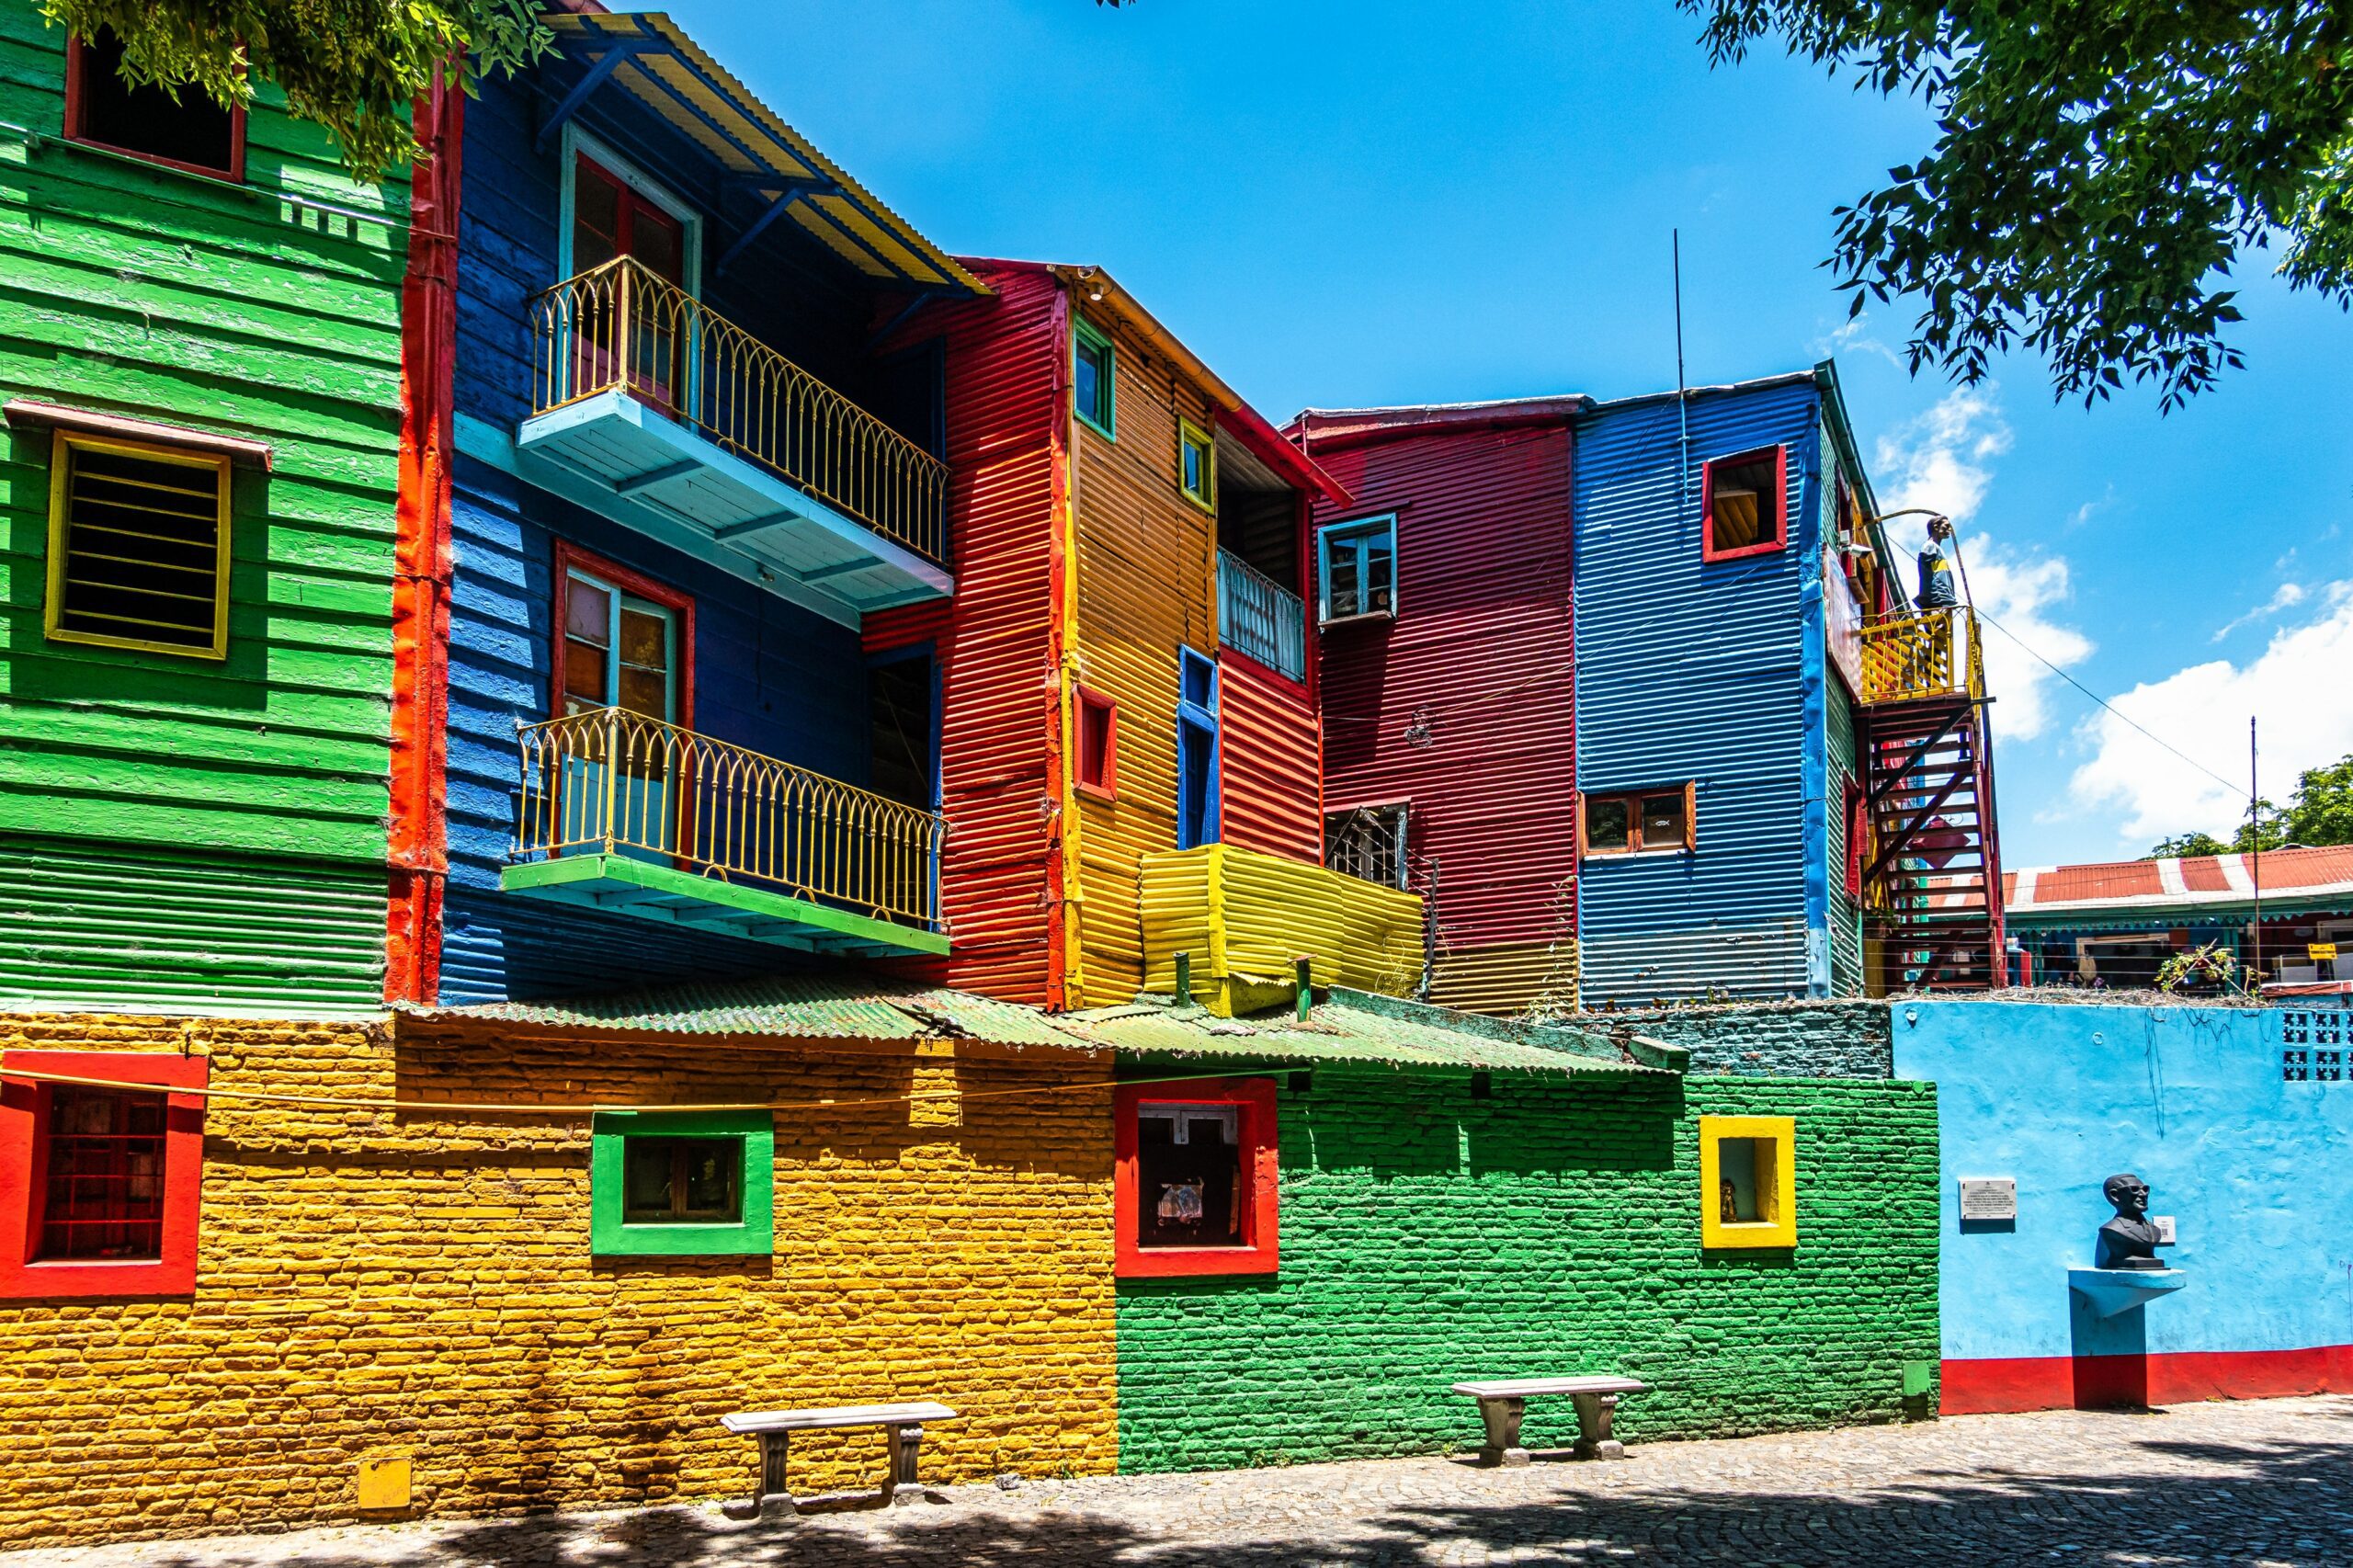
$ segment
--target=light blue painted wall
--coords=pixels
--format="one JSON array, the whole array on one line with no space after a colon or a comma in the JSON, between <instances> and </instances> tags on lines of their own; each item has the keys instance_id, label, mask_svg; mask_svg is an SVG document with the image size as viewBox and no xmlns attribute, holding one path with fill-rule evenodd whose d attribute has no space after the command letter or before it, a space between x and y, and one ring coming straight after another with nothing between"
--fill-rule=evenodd
<instances>
[{"instance_id":1,"label":"light blue painted wall","mask_svg":"<svg viewBox=\"0 0 2353 1568\"><path fill-rule=\"evenodd\" d=\"M2107 1176L2130 1169L2153 1184L2152 1212L2177 1217L2179 1243L2160 1254L2192 1277L2186 1288L2141 1310L2148 1352L2280 1350L2353 1342L2353 1073L2336 1082L2283 1080L2282 1050L2347 1051L2341 1021L2335 1044L2287 1040L2299 1017L2353 1017L2353 1014L2300 1015L2281 1009L2163 1008L1981 1002L1897 1002L1892 1016L1896 1075L1938 1084L1942 1180L1941 1312L1945 1359L2053 1357L2139 1348L2114 1336L2086 1345L2071 1326L2067 1268L2091 1265L2096 1230L2112 1212L2098 1191ZM2014 1231L1960 1229L1957 1182L1962 1176L2012 1176L2018 1181L2018 1215Z\"/></svg>"}]
</instances>

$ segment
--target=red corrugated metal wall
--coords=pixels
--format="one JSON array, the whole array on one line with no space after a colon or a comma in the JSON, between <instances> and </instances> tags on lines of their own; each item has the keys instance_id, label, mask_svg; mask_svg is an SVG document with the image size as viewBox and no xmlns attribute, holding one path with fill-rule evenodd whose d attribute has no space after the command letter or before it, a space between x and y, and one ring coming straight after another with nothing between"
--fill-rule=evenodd
<instances>
[{"instance_id":1,"label":"red corrugated metal wall","mask_svg":"<svg viewBox=\"0 0 2353 1568\"><path fill-rule=\"evenodd\" d=\"M1225 649L1219 657L1221 841L1290 858L1320 863L1323 854L1317 716L1305 687L1279 676L1245 656Z\"/></svg>"},{"instance_id":2,"label":"red corrugated metal wall","mask_svg":"<svg viewBox=\"0 0 2353 1568\"><path fill-rule=\"evenodd\" d=\"M942 900L953 943L949 958L926 971L958 987L1038 1006L1049 1002L1049 860L1058 853L1048 760L1055 714L1050 558L1055 523L1053 483L1058 380L1057 287L1050 277L1029 270L979 271L997 298L933 309L897 335L905 344L944 332L947 417L956 591L950 601L875 613L865 621L866 646L876 651L931 641L942 664L942 790L949 830L942 873Z\"/></svg>"},{"instance_id":3,"label":"red corrugated metal wall","mask_svg":"<svg viewBox=\"0 0 2353 1568\"><path fill-rule=\"evenodd\" d=\"M1358 500L1346 513L1320 504L1317 523L1398 511L1398 619L1335 628L1322 634L1325 810L1410 801L1409 841L1417 867L1434 862L1438 949L1434 999L1483 1011L1517 1012L1541 997L1563 1000L1574 981L1575 879L1570 438L1564 424L1529 427L1431 431L1353 446L1314 445L1313 453Z\"/></svg>"}]
</instances>

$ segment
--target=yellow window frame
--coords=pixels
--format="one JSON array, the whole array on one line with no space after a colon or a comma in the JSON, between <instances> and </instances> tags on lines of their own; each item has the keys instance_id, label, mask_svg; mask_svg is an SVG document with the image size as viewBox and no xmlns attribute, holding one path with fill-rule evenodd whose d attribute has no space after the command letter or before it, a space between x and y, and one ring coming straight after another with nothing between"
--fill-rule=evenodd
<instances>
[{"instance_id":1,"label":"yellow window frame","mask_svg":"<svg viewBox=\"0 0 2353 1568\"><path fill-rule=\"evenodd\" d=\"M1216 456L1214 440L1208 432L1190 421L1180 417L1178 425L1177 480L1180 491L1188 500L1206 511L1214 512L1216 505ZM1198 492L1185 484L1185 456L1188 446L1198 447L1201 453L1202 490Z\"/></svg>"},{"instance_id":2,"label":"yellow window frame","mask_svg":"<svg viewBox=\"0 0 2353 1568\"><path fill-rule=\"evenodd\" d=\"M1795 1118L1781 1116L1704 1116L1699 1119L1700 1212L1703 1248L1711 1249L1790 1248L1798 1242L1794 1159ZM1722 1145L1731 1139L1747 1139L1770 1147L1772 1156L1769 1176L1761 1158L1756 1176L1759 1219L1753 1221L1725 1221L1721 1215Z\"/></svg>"},{"instance_id":3,"label":"yellow window frame","mask_svg":"<svg viewBox=\"0 0 2353 1568\"><path fill-rule=\"evenodd\" d=\"M231 542L232 457L225 453L199 453L163 445L79 433L61 428L53 431L51 466L49 552L43 631L49 641L134 650L186 657L222 659L226 655ZM210 472L214 476L217 508L211 643L208 647L69 629L61 624L66 583L71 456L76 450L105 452Z\"/></svg>"}]
</instances>

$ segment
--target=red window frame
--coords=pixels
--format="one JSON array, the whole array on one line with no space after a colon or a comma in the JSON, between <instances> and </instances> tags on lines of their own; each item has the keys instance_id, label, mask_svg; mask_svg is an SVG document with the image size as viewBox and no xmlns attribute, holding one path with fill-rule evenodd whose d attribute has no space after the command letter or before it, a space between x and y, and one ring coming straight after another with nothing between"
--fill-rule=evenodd
<instances>
[{"instance_id":1,"label":"red window frame","mask_svg":"<svg viewBox=\"0 0 2353 1568\"><path fill-rule=\"evenodd\" d=\"M1846 864L1844 869L1844 886L1847 898L1858 901L1861 898L1864 853L1869 829L1865 790L1856 779L1847 778L1843 781L1846 830Z\"/></svg>"},{"instance_id":2,"label":"red window frame","mask_svg":"<svg viewBox=\"0 0 2353 1568\"><path fill-rule=\"evenodd\" d=\"M63 140L187 173L242 184L244 180L246 144L246 111L241 104L231 108L230 163L224 167L187 162L104 142L84 133L82 127L85 106L85 46L80 35L71 35L67 41Z\"/></svg>"},{"instance_id":3,"label":"red window frame","mask_svg":"<svg viewBox=\"0 0 2353 1568\"><path fill-rule=\"evenodd\" d=\"M1074 778L1080 792L1106 801L1117 799L1118 709L1116 699L1081 685L1074 688ZM1103 716L1101 756L1090 758L1088 719L1093 713Z\"/></svg>"},{"instance_id":4,"label":"red window frame","mask_svg":"<svg viewBox=\"0 0 2353 1568\"><path fill-rule=\"evenodd\" d=\"M694 727L695 666L695 600L693 596L559 539L554 541L551 591L551 675L546 712L550 719L560 717L565 685L567 601L572 569L607 581L625 592L669 609L677 617L678 695L676 724L689 731Z\"/></svg>"},{"instance_id":5,"label":"red window frame","mask_svg":"<svg viewBox=\"0 0 2353 1568\"><path fill-rule=\"evenodd\" d=\"M1576 829L1580 858L1587 858L1696 852L1696 781L1687 781L1679 786L1668 785L1646 790L1591 791L1581 796ZM1644 800L1680 793L1683 803L1683 830L1679 842L1654 846L1642 842L1642 803ZM1628 839L1621 846L1596 847L1588 842L1587 823L1596 804L1611 801L1623 803L1628 809Z\"/></svg>"},{"instance_id":6,"label":"red window frame","mask_svg":"<svg viewBox=\"0 0 2353 1568\"><path fill-rule=\"evenodd\" d=\"M1115 1274L1121 1278L1272 1275L1279 1267L1277 1106L1275 1084L1268 1078L1221 1077L1120 1085L1115 1091ZM1243 1208L1245 1244L1230 1247L1142 1247L1136 1241L1141 1217L1138 1112L1144 1101L1236 1105L1242 1179L1249 1187Z\"/></svg>"},{"instance_id":7,"label":"red window frame","mask_svg":"<svg viewBox=\"0 0 2353 1568\"><path fill-rule=\"evenodd\" d=\"M210 1058L163 1052L8 1051L0 1055L0 1300L190 1296L195 1289L203 1147L204 1101L200 1095L170 1091L201 1090L208 1084ZM165 1089L166 1096L160 1258L126 1261L36 1260L46 1199L50 1108L58 1085L8 1075L28 1071L97 1080L132 1090Z\"/></svg>"},{"instance_id":8,"label":"red window frame","mask_svg":"<svg viewBox=\"0 0 2353 1568\"><path fill-rule=\"evenodd\" d=\"M1779 552L1790 547L1787 487L1787 446L1778 445L1710 459L1703 464L1700 515L1700 537L1703 562L1731 561ZM1773 509L1775 537L1772 540L1719 551L1713 545L1712 520L1712 494L1716 469L1759 461L1769 458L1774 464Z\"/></svg>"}]
</instances>

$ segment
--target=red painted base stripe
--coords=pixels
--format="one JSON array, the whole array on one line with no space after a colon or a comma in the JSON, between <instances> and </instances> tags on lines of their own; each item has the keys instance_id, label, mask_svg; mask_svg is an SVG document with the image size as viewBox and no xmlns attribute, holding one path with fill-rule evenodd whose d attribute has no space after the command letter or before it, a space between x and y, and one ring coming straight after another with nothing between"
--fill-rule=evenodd
<instances>
[{"instance_id":1,"label":"red painted base stripe","mask_svg":"<svg viewBox=\"0 0 2353 1568\"><path fill-rule=\"evenodd\" d=\"M2216 1398L2264 1398L2353 1391L2353 1345L2280 1350L1949 1360L1942 1362L1940 1410L1945 1415L1991 1414L2061 1408L2096 1409L2188 1403Z\"/></svg>"}]
</instances>

